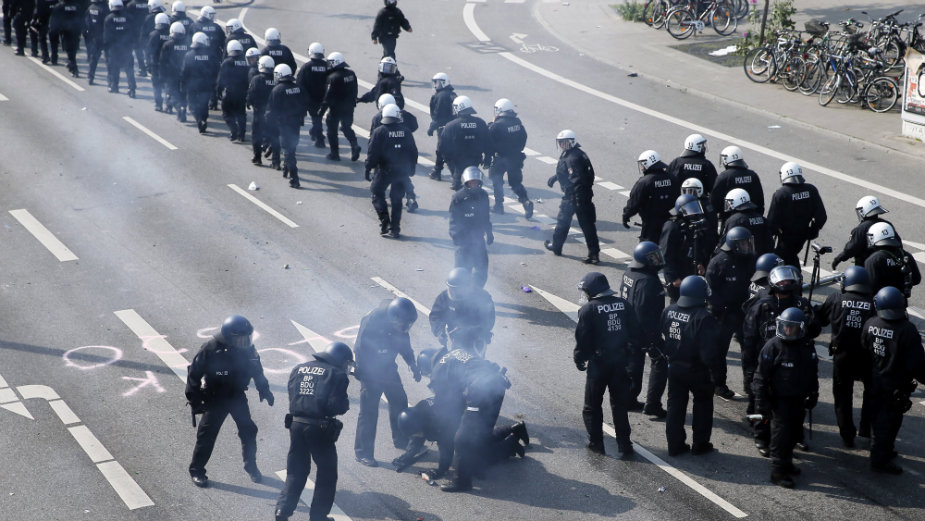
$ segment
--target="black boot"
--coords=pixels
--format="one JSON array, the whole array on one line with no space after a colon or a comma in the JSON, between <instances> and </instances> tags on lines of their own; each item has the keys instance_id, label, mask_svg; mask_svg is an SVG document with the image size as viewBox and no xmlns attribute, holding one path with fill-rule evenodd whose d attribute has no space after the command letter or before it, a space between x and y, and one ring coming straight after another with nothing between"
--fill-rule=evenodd
<instances>
[{"instance_id":1,"label":"black boot","mask_svg":"<svg viewBox=\"0 0 925 521\"><path fill-rule=\"evenodd\" d=\"M383 237L388 237L390 232L391 224L390 217L387 211L383 212L378 212L378 214L380 225L380 235Z\"/></svg>"},{"instance_id":2,"label":"black boot","mask_svg":"<svg viewBox=\"0 0 925 521\"><path fill-rule=\"evenodd\" d=\"M300 188L300 180L298 175L298 171L296 167L290 167L289 170L290 184L289 182L291 188Z\"/></svg>"},{"instance_id":3,"label":"black boot","mask_svg":"<svg viewBox=\"0 0 925 521\"><path fill-rule=\"evenodd\" d=\"M521 421L514 424L511 429L512 434L526 445L530 445L530 439L524 422Z\"/></svg>"},{"instance_id":4,"label":"black boot","mask_svg":"<svg viewBox=\"0 0 925 521\"><path fill-rule=\"evenodd\" d=\"M351 144L351 161L355 162L359 159L361 151L361 147L357 144L353 144L352 146Z\"/></svg>"}]
</instances>

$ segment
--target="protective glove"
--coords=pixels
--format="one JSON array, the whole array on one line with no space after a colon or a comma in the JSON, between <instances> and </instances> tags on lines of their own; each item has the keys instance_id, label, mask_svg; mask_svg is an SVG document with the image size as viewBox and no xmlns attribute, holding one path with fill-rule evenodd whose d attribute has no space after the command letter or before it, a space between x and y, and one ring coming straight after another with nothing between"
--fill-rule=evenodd
<instances>
[{"instance_id":1,"label":"protective glove","mask_svg":"<svg viewBox=\"0 0 925 521\"><path fill-rule=\"evenodd\" d=\"M433 126L429 126L427 130L427 135L429 136L433 136L435 130Z\"/></svg>"},{"instance_id":2,"label":"protective glove","mask_svg":"<svg viewBox=\"0 0 925 521\"><path fill-rule=\"evenodd\" d=\"M622 224L626 230L631 228L630 224L628 220L624 220L622 223Z\"/></svg>"},{"instance_id":3,"label":"protective glove","mask_svg":"<svg viewBox=\"0 0 925 521\"><path fill-rule=\"evenodd\" d=\"M485 169L486 169L490 168L493 159L492 156L486 154L481 164L481 166Z\"/></svg>"},{"instance_id":4,"label":"protective glove","mask_svg":"<svg viewBox=\"0 0 925 521\"><path fill-rule=\"evenodd\" d=\"M836 270L839 263L843 261L843 260L840 255L837 255L833 260L831 265L833 270Z\"/></svg>"},{"instance_id":5,"label":"protective glove","mask_svg":"<svg viewBox=\"0 0 925 521\"><path fill-rule=\"evenodd\" d=\"M557 177L554 175L547 180L547 186L550 188L552 188L555 184L557 180Z\"/></svg>"},{"instance_id":6,"label":"protective glove","mask_svg":"<svg viewBox=\"0 0 925 521\"><path fill-rule=\"evenodd\" d=\"M372 179L372 173L371 169L366 168L364 175L366 181L371 181Z\"/></svg>"},{"instance_id":7,"label":"protective glove","mask_svg":"<svg viewBox=\"0 0 925 521\"><path fill-rule=\"evenodd\" d=\"M818 401L818 393L813 393L807 396L804 404L804 408L811 410L817 405Z\"/></svg>"},{"instance_id":8,"label":"protective glove","mask_svg":"<svg viewBox=\"0 0 925 521\"><path fill-rule=\"evenodd\" d=\"M438 340L441 346L446 347L447 347L448 341L448 337L446 333L444 331L438 338Z\"/></svg>"},{"instance_id":9,"label":"protective glove","mask_svg":"<svg viewBox=\"0 0 925 521\"><path fill-rule=\"evenodd\" d=\"M585 371L587 368L587 361L581 360L576 360L578 359L574 360L576 367L579 371Z\"/></svg>"},{"instance_id":10,"label":"protective glove","mask_svg":"<svg viewBox=\"0 0 925 521\"><path fill-rule=\"evenodd\" d=\"M415 382L420 382L422 377L421 373L419 368L416 365L411 368L412 372L412 375Z\"/></svg>"},{"instance_id":11,"label":"protective glove","mask_svg":"<svg viewBox=\"0 0 925 521\"><path fill-rule=\"evenodd\" d=\"M275 402L274 396L270 390L267 389L265 390L258 391L260 402L266 400L269 406L273 406Z\"/></svg>"},{"instance_id":12,"label":"protective glove","mask_svg":"<svg viewBox=\"0 0 925 521\"><path fill-rule=\"evenodd\" d=\"M198 401L191 401L189 402L193 414L204 414L207 410L204 402L200 400Z\"/></svg>"},{"instance_id":13,"label":"protective glove","mask_svg":"<svg viewBox=\"0 0 925 521\"><path fill-rule=\"evenodd\" d=\"M808 231L808 239L811 240L818 238L819 233L819 229L815 226L811 226Z\"/></svg>"},{"instance_id":14,"label":"protective glove","mask_svg":"<svg viewBox=\"0 0 925 521\"><path fill-rule=\"evenodd\" d=\"M492 231L488 231L486 240L488 245L489 245L493 244L494 240L494 236Z\"/></svg>"}]
</instances>

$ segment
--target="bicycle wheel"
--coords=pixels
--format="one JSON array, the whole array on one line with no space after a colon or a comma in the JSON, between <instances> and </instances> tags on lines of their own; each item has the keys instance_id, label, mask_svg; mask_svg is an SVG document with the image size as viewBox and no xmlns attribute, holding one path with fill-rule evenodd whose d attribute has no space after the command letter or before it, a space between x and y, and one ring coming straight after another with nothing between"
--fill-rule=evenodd
<instances>
[{"instance_id":1,"label":"bicycle wheel","mask_svg":"<svg viewBox=\"0 0 925 521\"><path fill-rule=\"evenodd\" d=\"M797 90L802 82L805 73L806 67L805 61L800 56L790 56L783 64L778 73L778 77L786 90L791 91Z\"/></svg>"},{"instance_id":2,"label":"bicycle wheel","mask_svg":"<svg viewBox=\"0 0 925 521\"><path fill-rule=\"evenodd\" d=\"M667 13L671 6L667 0L660 0L658 1L653 1L654 6L651 15L651 26L656 29L662 29L664 26Z\"/></svg>"},{"instance_id":3,"label":"bicycle wheel","mask_svg":"<svg viewBox=\"0 0 925 521\"><path fill-rule=\"evenodd\" d=\"M689 11L682 9L670 10L666 17L665 25L668 32L671 36L679 40L685 39L691 36L694 32L694 19Z\"/></svg>"},{"instance_id":4,"label":"bicycle wheel","mask_svg":"<svg viewBox=\"0 0 925 521\"><path fill-rule=\"evenodd\" d=\"M749 13L750 5L748 0L735 0L735 11L734 15L737 20L741 20L747 17L748 13Z\"/></svg>"},{"instance_id":5,"label":"bicycle wheel","mask_svg":"<svg viewBox=\"0 0 925 521\"><path fill-rule=\"evenodd\" d=\"M834 99L841 82L841 74L836 74L826 80L819 90L819 104L822 106L827 106Z\"/></svg>"},{"instance_id":6,"label":"bicycle wheel","mask_svg":"<svg viewBox=\"0 0 925 521\"><path fill-rule=\"evenodd\" d=\"M835 94L835 101L840 104L846 104L856 100L858 75L849 70L843 75Z\"/></svg>"},{"instance_id":7,"label":"bicycle wheel","mask_svg":"<svg viewBox=\"0 0 925 521\"><path fill-rule=\"evenodd\" d=\"M766 83L774 74L776 67L774 57L769 49L763 47L751 50L746 54L743 65L747 77L751 80L757 83Z\"/></svg>"},{"instance_id":8,"label":"bicycle wheel","mask_svg":"<svg viewBox=\"0 0 925 521\"><path fill-rule=\"evenodd\" d=\"M714 30L721 36L727 36L736 31L738 22L734 15L735 9L733 5L728 1L724 1L717 4L716 8L713 10L711 19Z\"/></svg>"},{"instance_id":9,"label":"bicycle wheel","mask_svg":"<svg viewBox=\"0 0 925 521\"><path fill-rule=\"evenodd\" d=\"M866 88L863 95L865 106L875 112L881 113L889 111L896 105L899 95L899 90L895 82L891 79L887 77L879 77L870 82Z\"/></svg>"},{"instance_id":10,"label":"bicycle wheel","mask_svg":"<svg viewBox=\"0 0 925 521\"><path fill-rule=\"evenodd\" d=\"M801 94L809 96L815 93L820 84L824 69L819 58L809 54L809 58L805 60L803 76L798 88Z\"/></svg>"},{"instance_id":11,"label":"bicycle wheel","mask_svg":"<svg viewBox=\"0 0 925 521\"><path fill-rule=\"evenodd\" d=\"M890 39L884 46L882 50L883 52L882 56L884 61L887 65L887 69L898 67L901 63L904 57L904 50L896 39Z\"/></svg>"}]
</instances>

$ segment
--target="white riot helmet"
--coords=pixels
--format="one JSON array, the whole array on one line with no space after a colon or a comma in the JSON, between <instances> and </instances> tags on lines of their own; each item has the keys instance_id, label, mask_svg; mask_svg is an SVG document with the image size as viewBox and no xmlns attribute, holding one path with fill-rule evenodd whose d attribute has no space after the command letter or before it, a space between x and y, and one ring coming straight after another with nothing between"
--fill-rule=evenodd
<instances>
[{"instance_id":1,"label":"white riot helmet","mask_svg":"<svg viewBox=\"0 0 925 521\"><path fill-rule=\"evenodd\" d=\"M155 27L159 29L168 28L170 24L169 16L165 13L157 13L154 20L155 24Z\"/></svg>"},{"instance_id":2,"label":"white riot helmet","mask_svg":"<svg viewBox=\"0 0 925 521\"><path fill-rule=\"evenodd\" d=\"M736 188L731 190L726 194L725 199L724 210L728 212L739 210L752 209L757 207L751 201L749 193L745 190L741 188Z\"/></svg>"},{"instance_id":3,"label":"white riot helmet","mask_svg":"<svg viewBox=\"0 0 925 521\"><path fill-rule=\"evenodd\" d=\"M226 51L227 55L232 56L238 55L244 51L243 46L238 40L229 40L226 45Z\"/></svg>"},{"instance_id":4,"label":"white riot helmet","mask_svg":"<svg viewBox=\"0 0 925 521\"><path fill-rule=\"evenodd\" d=\"M699 199L703 197L703 183L698 179L694 177L690 177L683 182L681 186L681 194L689 194L693 195Z\"/></svg>"},{"instance_id":5,"label":"white riot helmet","mask_svg":"<svg viewBox=\"0 0 925 521\"><path fill-rule=\"evenodd\" d=\"M387 56L382 58L378 66L378 69L380 73L388 75L394 75L397 71L397 63L395 59Z\"/></svg>"},{"instance_id":6,"label":"white riot helmet","mask_svg":"<svg viewBox=\"0 0 925 521\"><path fill-rule=\"evenodd\" d=\"M394 96L388 93L383 93L385 94L380 95L377 101L377 108L382 111L387 105L392 104L396 104L396 100L395 100Z\"/></svg>"},{"instance_id":7,"label":"white riot helmet","mask_svg":"<svg viewBox=\"0 0 925 521\"><path fill-rule=\"evenodd\" d=\"M270 56L262 56L258 61L258 71L262 73L270 73L274 72L275 63L273 58Z\"/></svg>"},{"instance_id":8,"label":"white riot helmet","mask_svg":"<svg viewBox=\"0 0 925 521\"><path fill-rule=\"evenodd\" d=\"M177 13L185 13L186 11L186 7L185 3L180 0L178 0L172 3L172 13L176 14Z\"/></svg>"},{"instance_id":9,"label":"white riot helmet","mask_svg":"<svg viewBox=\"0 0 925 521\"><path fill-rule=\"evenodd\" d=\"M802 184L804 180L802 168L798 163L792 162L786 162L780 169L780 179L782 184Z\"/></svg>"},{"instance_id":10,"label":"white riot helmet","mask_svg":"<svg viewBox=\"0 0 925 521\"><path fill-rule=\"evenodd\" d=\"M200 21L206 20L207 21L214 21L214 19L216 12L214 8L210 6L203 6L200 11Z\"/></svg>"},{"instance_id":11,"label":"white riot helmet","mask_svg":"<svg viewBox=\"0 0 925 521\"><path fill-rule=\"evenodd\" d=\"M248 64L251 65L260 57L260 52L257 48L253 47L249 47L245 52L245 57L248 61ZM272 66L270 71L272 73Z\"/></svg>"},{"instance_id":12,"label":"white riot helmet","mask_svg":"<svg viewBox=\"0 0 925 521\"><path fill-rule=\"evenodd\" d=\"M455 115L469 115L476 114L476 112L472 106L472 102L468 96L457 96L453 101L452 107Z\"/></svg>"},{"instance_id":13,"label":"white riot helmet","mask_svg":"<svg viewBox=\"0 0 925 521\"><path fill-rule=\"evenodd\" d=\"M327 56L327 60L331 68L336 68L342 65L346 65L344 57L342 53L338 52L332 52Z\"/></svg>"},{"instance_id":14,"label":"white riot helmet","mask_svg":"<svg viewBox=\"0 0 925 521\"><path fill-rule=\"evenodd\" d=\"M561 151L566 151L577 145L577 137L574 131L568 129L564 129L557 134L556 138L557 148Z\"/></svg>"},{"instance_id":15,"label":"white riot helmet","mask_svg":"<svg viewBox=\"0 0 925 521\"><path fill-rule=\"evenodd\" d=\"M514 105L508 98L502 98L497 100L494 106L494 112L496 116L500 116L505 113L509 113L514 114Z\"/></svg>"},{"instance_id":16,"label":"white riot helmet","mask_svg":"<svg viewBox=\"0 0 925 521\"><path fill-rule=\"evenodd\" d=\"M166 11L166 9L163 0L147 0L148 11L151 13L158 12L162 12Z\"/></svg>"},{"instance_id":17,"label":"white riot helmet","mask_svg":"<svg viewBox=\"0 0 925 521\"><path fill-rule=\"evenodd\" d=\"M479 185L482 185L483 175L481 171L478 167L474 166L470 166L465 168L462 174L461 179L464 186L469 181L478 181Z\"/></svg>"},{"instance_id":18,"label":"white riot helmet","mask_svg":"<svg viewBox=\"0 0 925 521\"><path fill-rule=\"evenodd\" d=\"M277 82L287 78L291 78L292 74L292 71L290 66L286 64L280 64L275 66L274 71L274 76Z\"/></svg>"},{"instance_id":19,"label":"white riot helmet","mask_svg":"<svg viewBox=\"0 0 925 521\"><path fill-rule=\"evenodd\" d=\"M170 37L184 36L186 32L185 27L181 22L173 22L170 26Z\"/></svg>"},{"instance_id":20,"label":"white riot helmet","mask_svg":"<svg viewBox=\"0 0 925 521\"><path fill-rule=\"evenodd\" d=\"M884 246L899 247L903 244L896 238L895 231L891 224L884 222L879 222L874 224L868 229L867 236L867 242L869 247L877 247Z\"/></svg>"},{"instance_id":21,"label":"white riot helmet","mask_svg":"<svg viewBox=\"0 0 925 521\"><path fill-rule=\"evenodd\" d=\"M232 18L225 23L225 27L228 34L231 34L238 31L243 29L243 26L240 20L236 18Z\"/></svg>"},{"instance_id":22,"label":"white riot helmet","mask_svg":"<svg viewBox=\"0 0 925 521\"><path fill-rule=\"evenodd\" d=\"M856 211L859 221L863 221L865 218L888 213L888 210L882 207L877 197L873 196L865 196L858 200L856 207Z\"/></svg>"},{"instance_id":23,"label":"white riot helmet","mask_svg":"<svg viewBox=\"0 0 925 521\"><path fill-rule=\"evenodd\" d=\"M123 0L109 0L108 4L109 6L110 11L121 9L123 6Z\"/></svg>"},{"instance_id":24,"label":"white riot helmet","mask_svg":"<svg viewBox=\"0 0 925 521\"><path fill-rule=\"evenodd\" d=\"M322 59L324 58L324 48L322 44L318 42L314 42L309 45L308 49L309 55L310 53L311 58Z\"/></svg>"},{"instance_id":25,"label":"white riot helmet","mask_svg":"<svg viewBox=\"0 0 925 521\"><path fill-rule=\"evenodd\" d=\"M451 85L449 76L446 73L440 72L435 74L432 78L433 87L435 91L440 90L447 87Z\"/></svg>"},{"instance_id":26,"label":"white riot helmet","mask_svg":"<svg viewBox=\"0 0 925 521\"><path fill-rule=\"evenodd\" d=\"M700 154L706 154L706 144L707 140L700 134L691 134L685 139L684 146L685 150L693 152Z\"/></svg>"},{"instance_id":27,"label":"white riot helmet","mask_svg":"<svg viewBox=\"0 0 925 521\"><path fill-rule=\"evenodd\" d=\"M277 45L281 40L281 35L278 29L271 27L265 30L264 37L268 44L272 42L277 42Z\"/></svg>"},{"instance_id":28,"label":"white riot helmet","mask_svg":"<svg viewBox=\"0 0 925 521\"><path fill-rule=\"evenodd\" d=\"M398 123L402 121L401 113L401 109L394 103L385 105L382 110L382 116L381 121L383 124L387 124Z\"/></svg>"},{"instance_id":29,"label":"white riot helmet","mask_svg":"<svg viewBox=\"0 0 925 521\"><path fill-rule=\"evenodd\" d=\"M191 47L195 48L208 47L209 45L209 38L205 33L201 32L197 32L192 36L191 43Z\"/></svg>"},{"instance_id":30,"label":"white riot helmet","mask_svg":"<svg viewBox=\"0 0 925 521\"><path fill-rule=\"evenodd\" d=\"M720 161L723 167L734 166L745 166L742 151L739 147L732 145L724 148L720 154Z\"/></svg>"},{"instance_id":31,"label":"white riot helmet","mask_svg":"<svg viewBox=\"0 0 925 521\"><path fill-rule=\"evenodd\" d=\"M640 173L644 175L649 169L661 161L660 156L655 150L647 150L638 155L637 161Z\"/></svg>"}]
</instances>

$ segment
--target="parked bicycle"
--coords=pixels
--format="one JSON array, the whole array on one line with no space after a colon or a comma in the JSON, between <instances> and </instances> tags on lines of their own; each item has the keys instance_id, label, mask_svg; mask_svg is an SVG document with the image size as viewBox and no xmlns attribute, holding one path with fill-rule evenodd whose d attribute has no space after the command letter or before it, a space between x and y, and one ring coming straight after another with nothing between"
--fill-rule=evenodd
<instances>
[{"instance_id":1,"label":"parked bicycle","mask_svg":"<svg viewBox=\"0 0 925 521\"><path fill-rule=\"evenodd\" d=\"M665 25L669 34L679 40L689 38L695 31L701 34L708 22L719 35L728 36L737 30L738 21L735 16L735 7L727 0L711 0L706 6L704 10L698 14L696 7L696 2L683 6L678 6L670 10L666 16Z\"/></svg>"}]
</instances>

